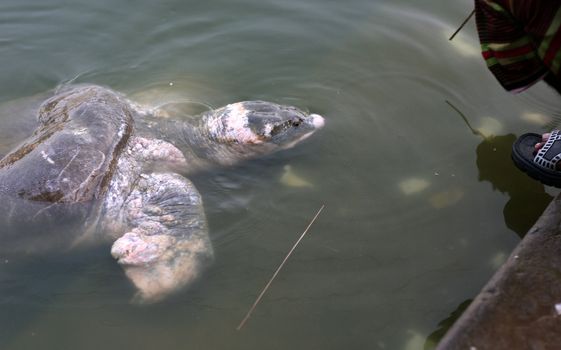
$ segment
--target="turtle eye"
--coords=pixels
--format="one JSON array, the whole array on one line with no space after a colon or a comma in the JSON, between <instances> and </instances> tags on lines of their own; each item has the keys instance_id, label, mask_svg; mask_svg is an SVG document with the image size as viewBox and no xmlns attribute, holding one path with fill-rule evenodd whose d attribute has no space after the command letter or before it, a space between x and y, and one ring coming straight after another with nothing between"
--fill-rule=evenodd
<instances>
[{"instance_id":1,"label":"turtle eye","mask_svg":"<svg viewBox=\"0 0 561 350\"><path fill-rule=\"evenodd\" d=\"M294 120L293 120L291 124L292 124L293 127L298 127L301 123L302 121L300 119L296 119Z\"/></svg>"}]
</instances>

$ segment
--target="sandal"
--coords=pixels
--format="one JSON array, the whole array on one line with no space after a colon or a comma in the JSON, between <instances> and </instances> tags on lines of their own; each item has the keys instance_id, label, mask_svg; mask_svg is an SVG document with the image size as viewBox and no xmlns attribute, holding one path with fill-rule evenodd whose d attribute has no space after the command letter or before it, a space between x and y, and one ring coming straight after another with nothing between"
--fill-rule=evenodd
<instances>
[{"instance_id":1,"label":"sandal","mask_svg":"<svg viewBox=\"0 0 561 350\"><path fill-rule=\"evenodd\" d=\"M542 135L531 133L525 134L519 137L513 145L512 152L512 158L516 166L533 178L546 185L561 188L561 171L557 169L557 164L561 159L561 132L558 130L554 130L542 148L536 154L535 147L536 144L542 142Z\"/></svg>"}]
</instances>

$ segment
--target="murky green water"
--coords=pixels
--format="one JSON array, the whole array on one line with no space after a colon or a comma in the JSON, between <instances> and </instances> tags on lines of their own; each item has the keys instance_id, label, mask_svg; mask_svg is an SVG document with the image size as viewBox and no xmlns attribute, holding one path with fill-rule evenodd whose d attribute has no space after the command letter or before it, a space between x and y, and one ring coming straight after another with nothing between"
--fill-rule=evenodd
<instances>
[{"instance_id":1,"label":"murky green water","mask_svg":"<svg viewBox=\"0 0 561 350\"><path fill-rule=\"evenodd\" d=\"M539 84L525 94L514 96L503 91L487 71L480 56L473 21L452 43L446 40L472 9L471 2L363 0L339 1L317 0L105 1L3 0L0 4L0 97L4 111L0 125L4 153L27 123L11 101L40 93L68 81L100 83L150 102L172 97L216 107L244 99L261 99L290 104L324 115L327 127L295 149L231 169L219 170L193 178L204 199L217 260L196 286L160 304L140 307L128 303L133 290L105 247L77 254L0 258L0 349L431 349L451 320L476 294L505 258L549 199L543 187L518 173L510 163L509 150L515 134L545 130L560 117L561 102L545 85ZM243 331L235 330L263 286L322 204L325 210L269 290ZM446 100L462 112L474 128L498 136L486 141L473 133ZM307 186L294 187L286 180L285 165Z\"/></svg>"}]
</instances>

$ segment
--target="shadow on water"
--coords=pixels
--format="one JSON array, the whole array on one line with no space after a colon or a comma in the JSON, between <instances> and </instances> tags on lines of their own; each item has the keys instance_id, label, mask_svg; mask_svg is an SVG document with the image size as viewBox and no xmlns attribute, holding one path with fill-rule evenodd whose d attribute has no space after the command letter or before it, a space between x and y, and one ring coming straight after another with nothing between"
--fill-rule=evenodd
<instances>
[{"instance_id":1,"label":"shadow on water","mask_svg":"<svg viewBox=\"0 0 561 350\"><path fill-rule=\"evenodd\" d=\"M447 318L443 320L438 323L438 328L432 333L428 336L425 342L423 349L426 350L430 350L435 349L437 345L451 327L455 322L463 313L469 306L473 300L469 299L462 302Z\"/></svg>"},{"instance_id":2,"label":"shadow on water","mask_svg":"<svg viewBox=\"0 0 561 350\"><path fill-rule=\"evenodd\" d=\"M532 179L515 167L511 159L511 148L517 137L511 133L506 135L486 137L476 148L476 161L479 173L479 181L487 181L491 183L494 189L506 194L510 197L503 210L504 219L506 226L521 238L525 235L537 220L551 201L553 197L546 193L543 185ZM445 319L438 323L438 328L428 336L424 346L425 350L434 349L438 343L471 303L471 299L463 302Z\"/></svg>"},{"instance_id":3,"label":"shadow on water","mask_svg":"<svg viewBox=\"0 0 561 350\"><path fill-rule=\"evenodd\" d=\"M513 133L506 135L489 137L479 144L476 150L477 158L477 166L479 170L479 181L487 181L491 183L494 189L506 194L510 197L503 210L504 220L507 227L516 233L522 238L534 224L550 202L553 197L546 193L543 185L529 177L524 173L516 168L511 160L511 149L516 137Z\"/></svg>"},{"instance_id":4,"label":"shadow on water","mask_svg":"<svg viewBox=\"0 0 561 350\"><path fill-rule=\"evenodd\" d=\"M508 195L510 199L503 209L504 220L507 227L516 233L521 239L534 224L550 202L553 197L546 193L543 185L532 179L515 167L511 159L511 149L517 137L513 134L487 137L471 126L466 116L450 102L445 102L458 113L473 134L483 138L482 142L476 147L476 163L479 174L479 181L487 181L492 184L493 190L497 190Z\"/></svg>"}]
</instances>

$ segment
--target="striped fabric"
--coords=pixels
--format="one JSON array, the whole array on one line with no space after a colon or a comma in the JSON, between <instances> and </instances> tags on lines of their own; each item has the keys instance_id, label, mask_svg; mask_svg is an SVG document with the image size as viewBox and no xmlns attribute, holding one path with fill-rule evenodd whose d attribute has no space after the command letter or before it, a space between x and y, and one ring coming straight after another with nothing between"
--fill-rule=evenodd
<instances>
[{"instance_id":1,"label":"striped fabric","mask_svg":"<svg viewBox=\"0 0 561 350\"><path fill-rule=\"evenodd\" d=\"M481 44L482 54L490 70L504 88L510 91L520 91L530 86L549 73L560 79L561 53L561 0L475 0L475 4L477 28Z\"/></svg>"}]
</instances>

